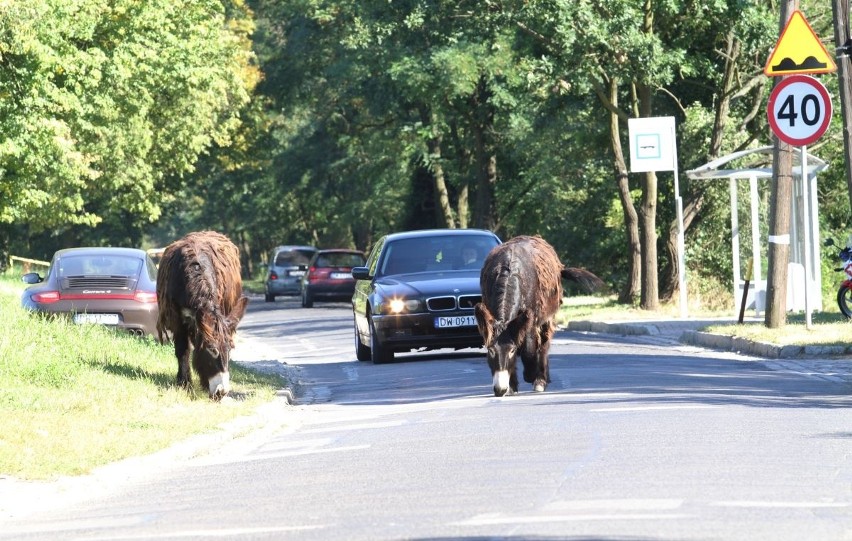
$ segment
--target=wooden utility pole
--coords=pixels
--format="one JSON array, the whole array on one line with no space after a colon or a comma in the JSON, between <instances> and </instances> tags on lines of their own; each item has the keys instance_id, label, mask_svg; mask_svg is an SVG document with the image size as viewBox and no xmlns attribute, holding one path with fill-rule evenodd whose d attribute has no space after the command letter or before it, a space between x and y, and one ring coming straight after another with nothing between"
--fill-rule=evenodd
<instances>
[{"instance_id":1,"label":"wooden utility pole","mask_svg":"<svg viewBox=\"0 0 852 541\"><path fill-rule=\"evenodd\" d=\"M793 150L791 146L774 136L773 165L773 179L771 192L768 255L768 268L766 300L765 325L769 328L780 328L786 325L786 304L788 269L790 245L790 228L793 182L792 168ZM783 31L794 11L798 10L798 0L786 0L781 2L782 10L780 20L779 37ZM779 84L784 77L775 77L774 85Z\"/></svg>"},{"instance_id":2,"label":"wooden utility pole","mask_svg":"<svg viewBox=\"0 0 852 541\"><path fill-rule=\"evenodd\" d=\"M848 0L833 0L834 37L837 50L836 60L839 83L840 104L842 116L846 182L850 201L850 208L852 208L852 141L849 140L852 133L852 113L849 109L852 105L852 62L850 62L850 54L852 54L852 40L850 40L849 23L849 7Z\"/></svg>"}]
</instances>

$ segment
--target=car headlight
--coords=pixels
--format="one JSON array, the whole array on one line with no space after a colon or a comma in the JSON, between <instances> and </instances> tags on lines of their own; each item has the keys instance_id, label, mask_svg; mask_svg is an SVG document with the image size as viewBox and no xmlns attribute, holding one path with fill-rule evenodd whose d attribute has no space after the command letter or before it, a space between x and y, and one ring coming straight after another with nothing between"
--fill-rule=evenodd
<instances>
[{"instance_id":1,"label":"car headlight","mask_svg":"<svg viewBox=\"0 0 852 541\"><path fill-rule=\"evenodd\" d=\"M396 298L383 302L381 308L380 313L391 314L411 313L419 310L421 306L420 300L416 299L401 299Z\"/></svg>"}]
</instances>

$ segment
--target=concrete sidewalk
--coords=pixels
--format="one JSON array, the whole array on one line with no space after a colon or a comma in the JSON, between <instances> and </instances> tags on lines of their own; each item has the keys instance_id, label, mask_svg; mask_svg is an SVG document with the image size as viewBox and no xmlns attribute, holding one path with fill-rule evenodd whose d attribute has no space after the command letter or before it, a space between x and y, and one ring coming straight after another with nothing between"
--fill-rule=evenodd
<instances>
[{"instance_id":1,"label":"concrete sidewalk","mask_svg":"<svg viewBox=\"0 0 852 541\"><path fill-rule=\"evenodd\" d=\"M665 319L611 322L591 321L571 321L566 328L572 331L616 334L624 336L655 336L660 338L695 346L724 351L730 351L746 355L774 359L816 358L852 356L852 345L845 346L797 345L781 345L759 342L748 339L706 332L702 330L711 325L737 324L738 319L732 317L713 319ZM746 317L743 323L763 323L763 318Z\"/></svg>"}]
</instances>

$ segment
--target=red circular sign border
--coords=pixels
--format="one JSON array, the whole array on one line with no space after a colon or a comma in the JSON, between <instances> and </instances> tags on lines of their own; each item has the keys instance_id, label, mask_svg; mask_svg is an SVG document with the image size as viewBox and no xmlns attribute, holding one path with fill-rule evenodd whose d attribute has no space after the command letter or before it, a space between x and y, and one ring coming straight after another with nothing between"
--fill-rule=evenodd
<instances>
[{"instance_id":1,"label":"red circular sign border","mask_svg":"<svg viewBox=\"0 0 852 541\"><path fill-rule=\"evenodd\" d=\"M820 138L826 131L830 123L833 112L833 108L830 97L826 88L819 80L807 75L797 74L786 77L772 89L767 106L767 116L772 130L779 139L791 145L798 146L807 146ZM822 124L811 136L801 139L796 139L788 136L779 128L773 113L773 105L781 91L792 83L804 83L809 85L817 91L822 97L828 109Z\"/></svg>"}]
</instances>

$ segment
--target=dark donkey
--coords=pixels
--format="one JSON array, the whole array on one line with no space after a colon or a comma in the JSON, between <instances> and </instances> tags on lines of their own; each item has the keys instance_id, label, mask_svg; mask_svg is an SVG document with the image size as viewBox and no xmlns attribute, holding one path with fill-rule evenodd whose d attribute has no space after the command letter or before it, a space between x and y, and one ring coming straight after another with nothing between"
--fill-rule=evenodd
<instances>
[{"instance_id":1,"label":"dark donkey","mask_svg":"<svg viewBox=\"0 0 852 541\"><path fill-rule=\"evenodd\" d=\"M219 400L230 392L229 367L230 352L234 345L233 338L238 324L244 315L248 300L242 293L239 252L236 246L225 236L216 232L204 231L189 234L167 247L160 263L157 280L157 295L159 307L158 332L161 341L170 334L175 346L175 353L178 360L177 384L187 389L191 387L191 376L189 359L192 354L192 365L211 398Z\"/></svg>"},{"instance_id":2,"label":"dark donkey","mask_svg":"<svg viewBox=\"0 0 852 541\"><path fill-rule=\"evenodd\" d=\"M552 246L540 237L518 236L494 248L485 259L480 278L483 301L474 307L477 324L487 350L488 363L493 377L493 388L495 396L517 393L518 379L516 371L516 355L520 354L524 368L524 381L533 383L535 392L543 392L550 380L548 353L555 328L554 317L561 305L563 293L561 278L574 281L589 293L604 285L599 278L585 269L563 266Z\"/></svg>"}]
</instances>

